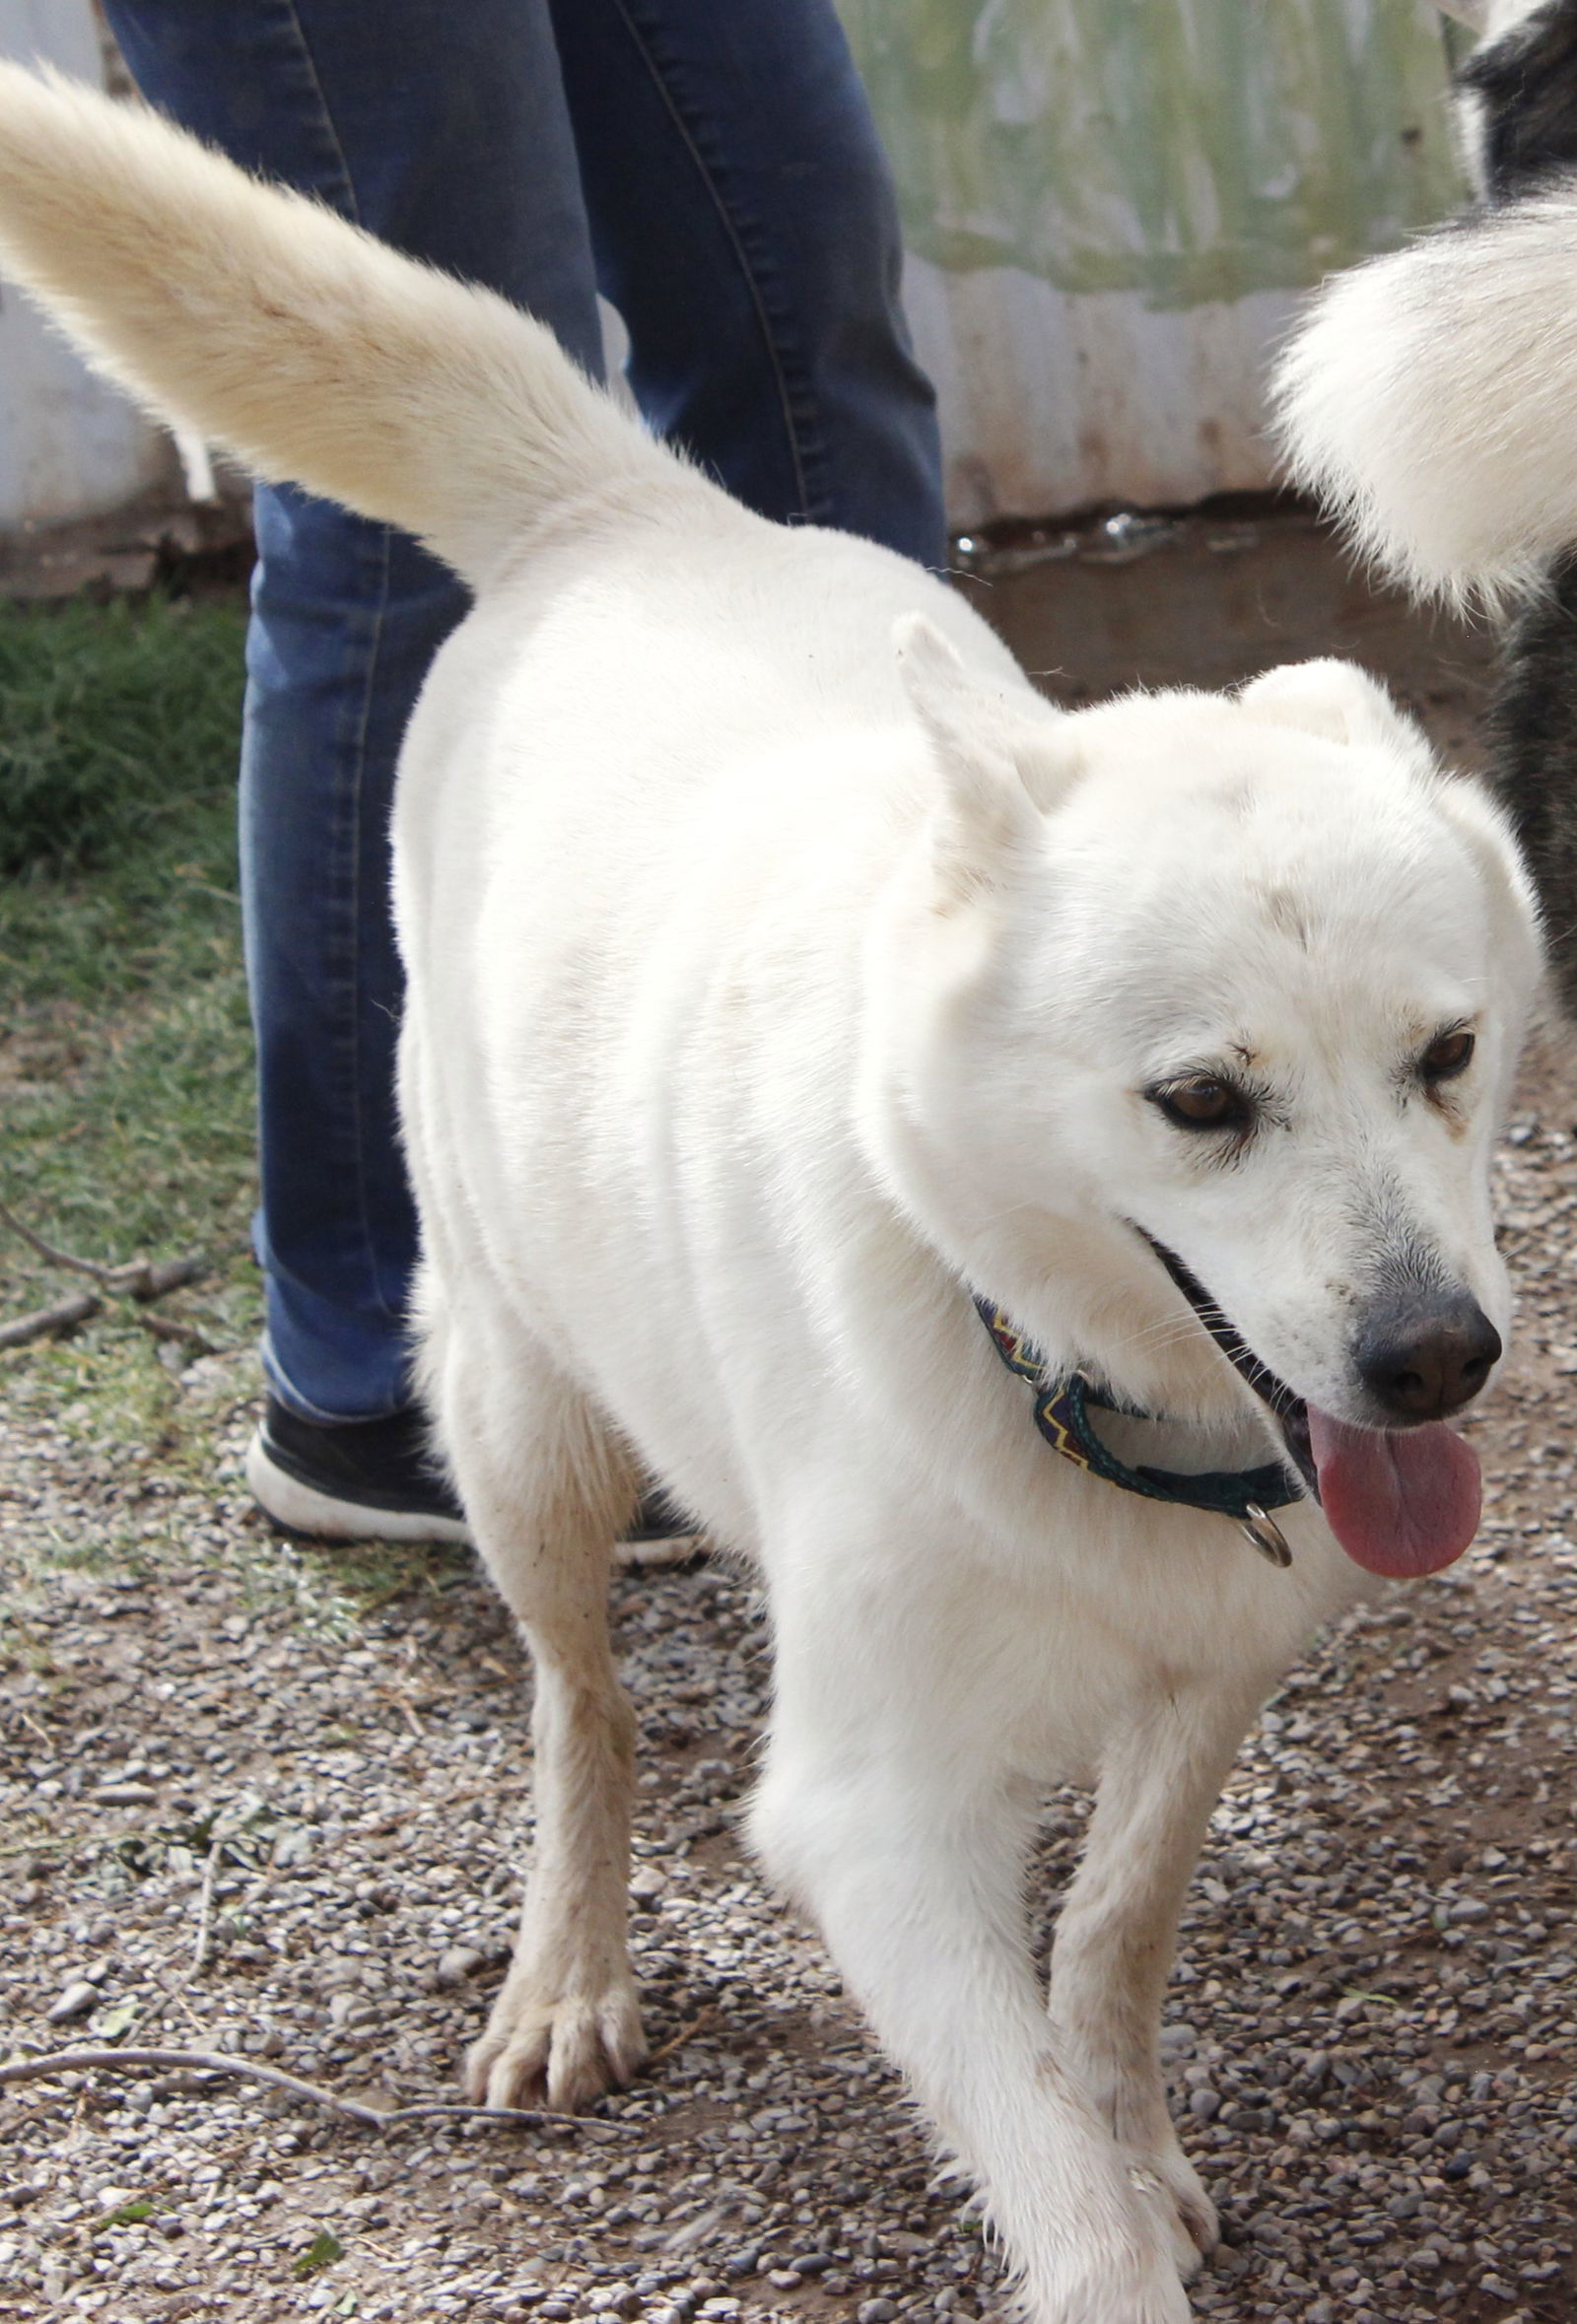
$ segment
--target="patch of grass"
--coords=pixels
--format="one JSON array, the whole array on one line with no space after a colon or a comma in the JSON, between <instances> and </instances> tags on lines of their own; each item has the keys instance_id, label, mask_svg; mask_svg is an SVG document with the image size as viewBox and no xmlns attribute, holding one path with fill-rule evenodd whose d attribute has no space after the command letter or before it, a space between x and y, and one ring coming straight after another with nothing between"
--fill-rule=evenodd
<instances>
[{"instance_id":1,"label":"patch of grass","mask_svg":"<svg viewBox=\"0 0 1577 2324\"><path fill-rule=\"evenodd\" d=\"M259 1296L246 1239L254 1192L251 1043L241 967L234 832L244 606L234 597L37 608L0 605L0 1196L34 1230L64 1249L101 1262L202 1250L213 1264L207 1279L164 1305L224 1349L244 1345L257 1332ZM79 1336L0 1356L0 1385L92 1436L148 1442L171 1436L180 1397L130 1302L112 1301ZM41 1306L81 1285L0 1234L0 1315Z\"/></svg>"},{"instance_id":2,"label":"patch of grass","mask_svg":"<svg viewBox=\"0 0 1577 2324\"><path fill-rule=\"evenodd\" d=\"M4 1105L7 1125L3 1168L7 1201L38 1234L81 1257L112 1262L145 1252L169 1256L193 1248L228 1249L243 1240L253 1186L250 1036L239 959L216 951L203 984L171 978L163 991L132 1007L111 993L101 1012L77 1011L71 1025L71 1061L13 1087Z\"/></svg>"},{"instance_id":3,"label":"patch of grass","mask_svg":"<svg viewBox=\"0 0 1577 2324\"><path fill-rule=\"evenodd\" d=\"M236 757L244 607L236 599L154 598L98 605L82 599L51 606L0 605L0 879L102 868L132 851L169 854L171 840L199 806L209 810L227 791Z\"/></svg>"},{"instance_id":4,"label":"patch of grass","mask_svg":"<svg viewBox=\"0 0 1577 2324\"><path fill-rule=\"evenodd\" d=\"M199 980L215 960L235 955L237 933L235 784L243 679L244 604L237 596L33 607L0 604L0 985L9 1028L17 1008L55 1023L74 1006L101 1016L117 1001Z\"/></svg>"},{"instance_id":5,"label":"patch of grass","mask_svg":"<svg viewBox=\"0 0 1577 2324\"><path fill-rule=\"evenodd\" d=\"M4 1577L13 1655L50 1675L47 1640L26 1630L29 1589L67 1568L143 1577L192 1561L189 1506L169 1487L238 1491L237 1457L262 1385L252 1352L261 1327L261 1282L248 1249L254 1181L252 1051L241 965L233 826L243 606L234 599L36 611L0 606L0 699L7 727L0 756L0 828L52 751L98 755L99 788L80 784L60 845L37 823L39 853L0 887L0 1199L55 1246L101 1263L204 1252L210 1272L155 1311L195 1327L221 1359L181 1382L188 1354L151 1337L132 1300L106 1298L102 1314L70 1336L0 1353L0 1402L21 1420L46 1419L67 1433L100 1487L112 1476L118 1491L90 1529L65 1540L41 1520L19 1542L20 1568ZM468 1583L468 1554L370 1543L319 1555L244 1527L228 1546L205 1540L201 1556L237 1562L246 1605L291 1604L305 1632L351 1636L361 1621L413 1586L435 1593ZM40 1307L84 1286L0 1230L0 1319ZM98 731L75 743L64 731L68 714ZM128 734L137 736L136 783L123 763ZM135 679L140 707L128 723L120 710ZM158 813L145 813L148 783L164 786ZM158 1498L128 1491L153 1480Z\"/></svg>"}]
</instances>

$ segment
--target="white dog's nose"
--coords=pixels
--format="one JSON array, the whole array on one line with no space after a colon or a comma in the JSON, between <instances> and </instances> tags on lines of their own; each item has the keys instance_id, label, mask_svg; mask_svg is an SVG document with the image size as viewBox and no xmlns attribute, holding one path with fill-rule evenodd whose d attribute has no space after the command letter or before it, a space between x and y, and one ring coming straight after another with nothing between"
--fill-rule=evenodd
<instances>
[{"instance_id":1,"label":"white dog's nose","mask_svg":"<svg viewBox=\"0 0 1577 2324\"><path fill-rule=\"evenodd\" d=\"M1389 1299L1368 1314L1354 1349L1356 1367L1370 1393L1388 1413L1405 1422L1436 1421L1462 1408L1482 1389L1502 1351L1501 1337L1472 1295L1461 1291L1442 1296L1420 1294Z\"/></svg>"}]
</instances>

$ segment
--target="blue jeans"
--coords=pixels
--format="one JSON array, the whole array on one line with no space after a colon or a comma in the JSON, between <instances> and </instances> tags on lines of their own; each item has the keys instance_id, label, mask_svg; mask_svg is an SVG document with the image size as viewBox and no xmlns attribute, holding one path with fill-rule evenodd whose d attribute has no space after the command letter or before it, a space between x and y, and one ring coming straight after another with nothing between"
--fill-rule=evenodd
<instances>
[{"instance_id":1,"label":"blue jeans","mask_svg":"<svg viewBox=\"0 0 1577 2324\"><path fill-rule=\"evenodd\" d=\"M152 102L248 167L312 192L396 245L500 292L543 318L588 372L601 373L597 289L618 306L631 335L630 382L651 426L688 446L737 496L770 517L855 530L931 565L944 550L933 394L912 357L898 303L900 244L888 174L831 0L106 0L129 69ZM465 590L407 537L291 489L260 488L240 795L246 966L257 1044L261 1201L255 1240L266 1274L265 1361L273 1393L309 1419L378 1418L409 1400L404 1311L417 1235L393 1109L393 1060L403 985L388 915L388 825L395 762L407 718L437 647L467 609Z\"/></svg>"}]
</instances>

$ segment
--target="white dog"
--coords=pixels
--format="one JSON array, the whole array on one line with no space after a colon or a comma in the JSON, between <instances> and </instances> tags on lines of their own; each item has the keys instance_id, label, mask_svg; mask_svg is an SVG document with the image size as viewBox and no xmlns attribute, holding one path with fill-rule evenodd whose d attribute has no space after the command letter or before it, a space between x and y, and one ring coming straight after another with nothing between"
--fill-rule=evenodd
<instances>
[{"instance_id":1,"label":"white dog","mask_svg":"<svg viewBox=\"0 0 1577 2324\"><path fill-rule=\"evenodd\" d=\"M438 659L402 766L394 881L409 989L401 1102L423 1220L422 1374L479 1543L536 1660L537 1849L514 1964L467 2073L491 2102L583 2103L638 2067L644 2047L624 1930L633 1727L605 1628L608 1549L644 1463L764 1574L776 1645L775 1713L749 1827L764 1864L808 1912L929 2116L979 2181L1041 2324L1176 2324L1214 2215L1168 2123L1157 2023L1180 1901L1218 1787L1254 1711L1318 1623L1384 1574L1429 1571L1466 1547L1478 1512L1474 1457L1443 1423L1491 1370L1508 1300L1491 1234L1485 1167L1539 964L1532 907L1500 818L1358 671L1330 662L1274 671L1228 700L1176 692L1060 717L942 582L857 539L759 521L642 435L519 313L397 257L305 201L261 189L148 116L10 71L0 75L0 249L109 371L257 465L419 531L475 585L478 607ZM1040 1799L1069 1774L1098 1786L1085 1861L1062 1918L1047 2007L1026 1945L1019 1880ZM1132 1409L1096 1424L1089 1386Z\"/></svg>"}]
</instances>

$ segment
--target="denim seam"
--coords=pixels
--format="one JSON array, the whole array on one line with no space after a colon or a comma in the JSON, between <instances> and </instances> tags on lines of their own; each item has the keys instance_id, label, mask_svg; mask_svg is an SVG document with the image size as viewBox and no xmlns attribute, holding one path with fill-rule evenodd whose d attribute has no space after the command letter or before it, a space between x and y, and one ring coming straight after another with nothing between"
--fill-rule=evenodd
<instances>
[{"instance_id":1,"label":"denim seam","mask_svg":"<svg viewBox=\"0 0 1577 2324\"><path fill-rule=\"evenodd\" d=\"M717 178L655 58L651 44L623 0L614 0L614 5L681 139L692 158L725 235L734 251L762 335L776 384L802 516L813 514L813 503L804 461L796 394L788 377L769 308L741 233L722 194Z\"/></svg>"},{"instance_id":2,"label":"denim seam","mask_svg":"<svg viewBox=\"0 0 1577 2324\"><path fill-rule=\"evenodd\" d=\"M362 881L360 832L368 738L389 588L390 539L387 527L379 527L377 601L366 647L362 700L354 728L347 738L349 761L354 770L353 831L358 841L350 850L350 923L353 929L360 925ZM348 1080L353 1128L357 1211L367 1274L376 1307L388 1321L403 1325L403 1315L388 1304L377 1266L366 1173L366 1134L356 1042L353 1036ZM360 207L350 168L294 0L284 1L316 101L320 124L337 160L346 211L353 222L360 224ZM353 950L353 997L359 993L362 970L358 948Z\"/></svg>"},{"instance_id":3,"label":"denim seam","mask_svg":"<svg viewBox=\"0 0 1577 2324\"><path fill-rule=\"evenodd\" d=\"M340 174L347 214L353 223L360 224L360 213L353 179L343 146L335 128L309 41L302 24L296 0L285 0L286 12L300 49L301 59L316 99L320 125L332 148Z\"/></svg>"},{"instance_id":4,"label":"denim seam","mask_svg":"<svg viewBox=\"0 0 1577 2324\"><path fill-rule=\"evenodd\" d=\"M389 590L390 535L387 525L379 528L379 574L377 606L371 626L360 714L350 743L356 774L356 825L359 839L368 737ZM358 1208L369 1275L377 1309L390 1321L404 1325L403 1313L388 1305L376 1260L376 1239L372 1224L366 1175L366 1137L359 1071L353 1069L350 1080L355 1128ZM361 926L362 852L359 844L352 852L352 927ZM358 946L355 969L355 988L359 996L362 969Z\"/></svg>"}]
</instances>

